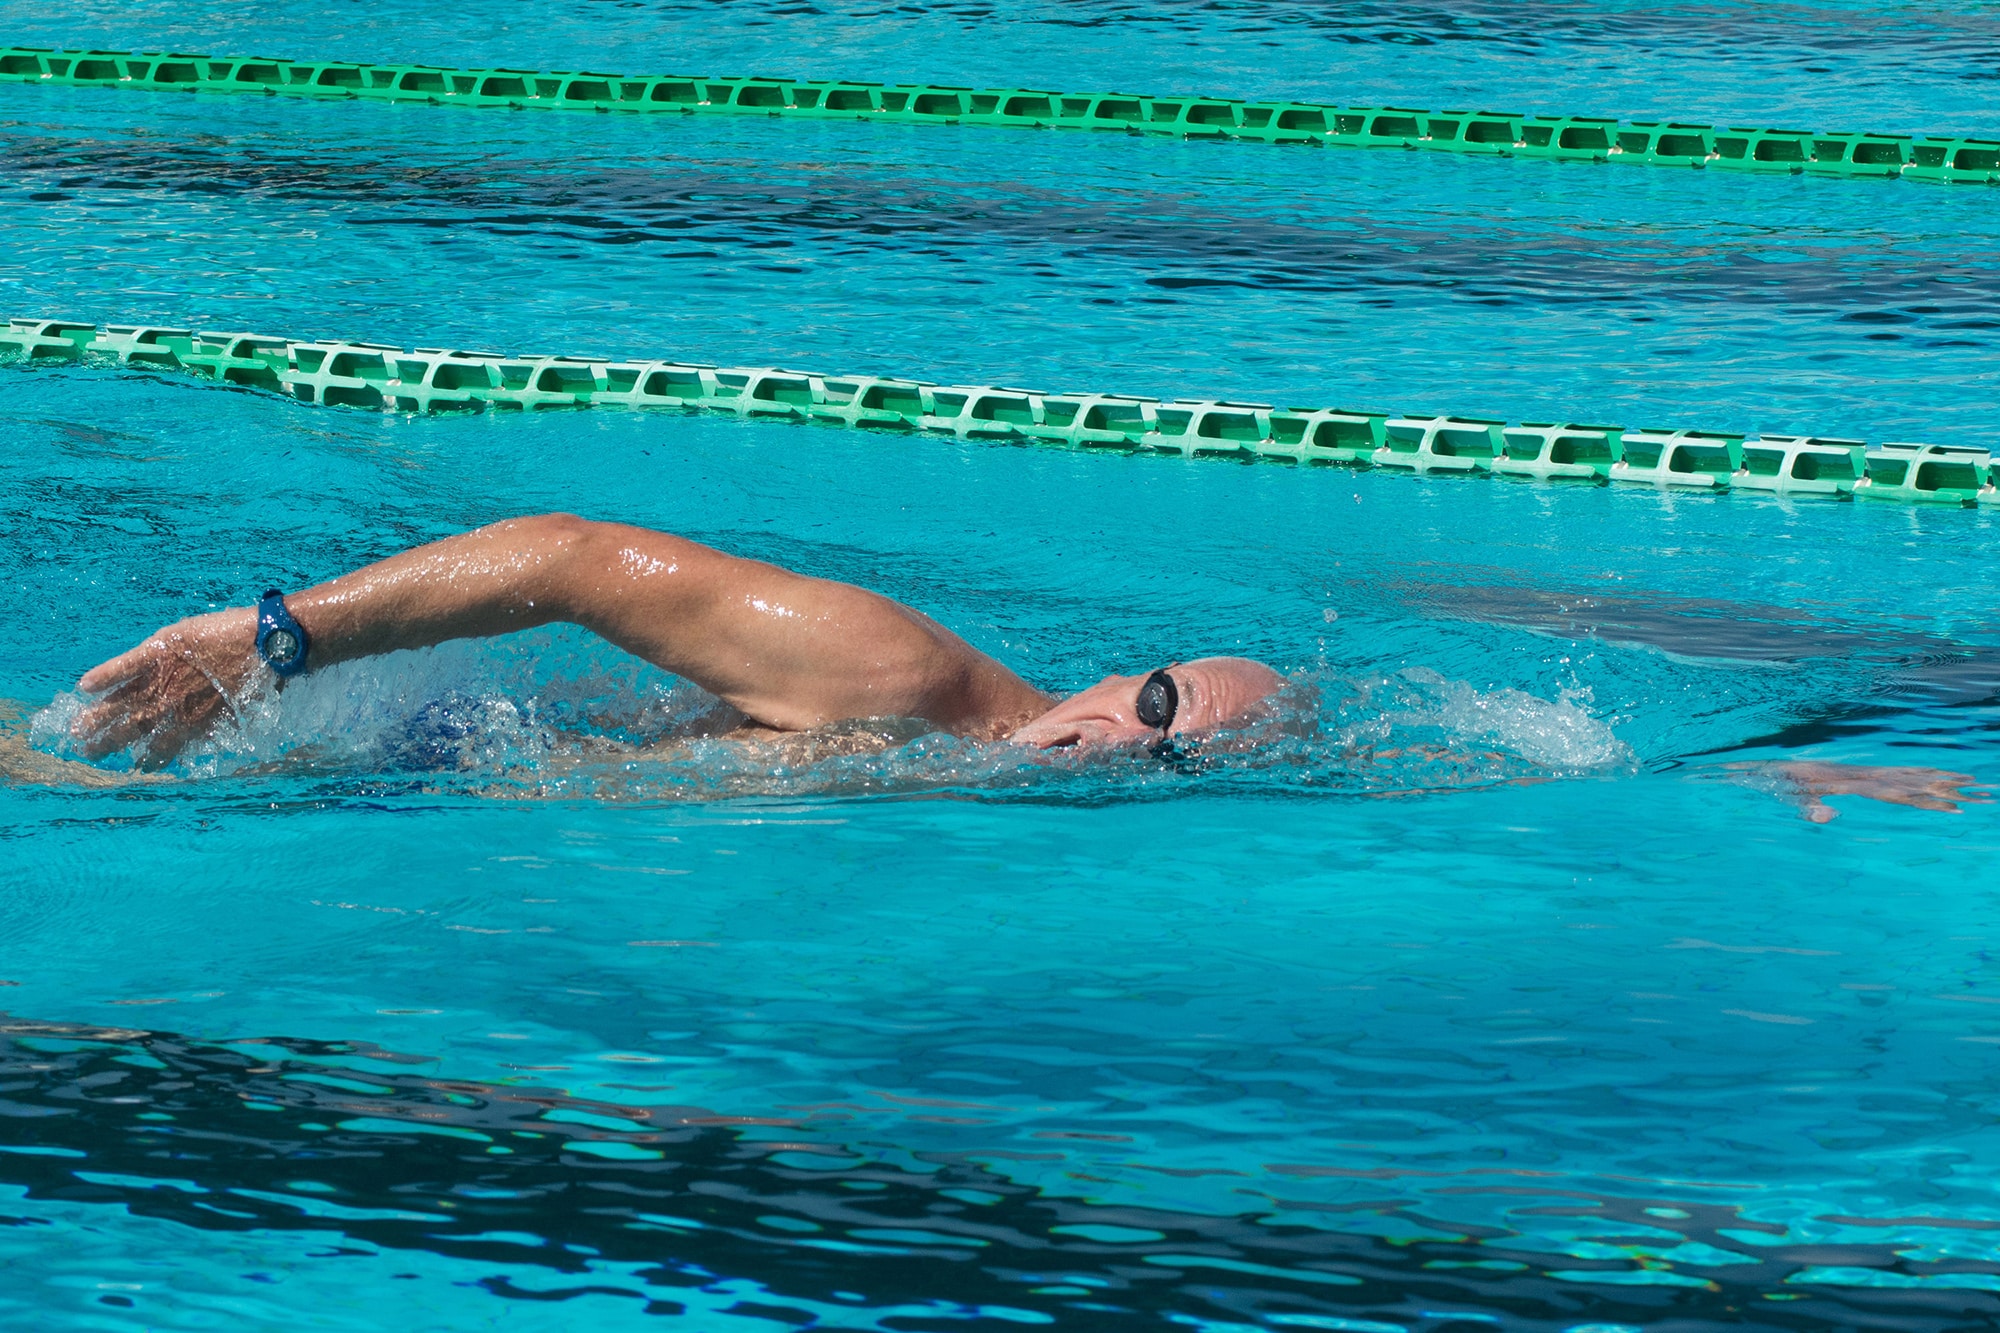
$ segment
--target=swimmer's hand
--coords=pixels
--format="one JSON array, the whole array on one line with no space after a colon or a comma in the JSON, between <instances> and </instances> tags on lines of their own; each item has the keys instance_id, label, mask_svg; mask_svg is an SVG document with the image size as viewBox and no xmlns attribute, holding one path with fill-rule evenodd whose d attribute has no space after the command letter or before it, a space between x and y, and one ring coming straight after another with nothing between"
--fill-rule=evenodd
<instances>
[{"instance_id":1,"label":"swimmer's hand","mask_svg":"<svg viewBox=\"0 0 2000 1333\"><path fill-rule=\"evenodd\" d=\"M1823 762L1801 761L1751 765L1730 765L1734 768L1756 769L1783 780L1799 800L1802 816L1813 823L1826 823L1838 817L1838 811L1824 802L1826 796L1855 795L1886 803L1937 812L1959 813L1960 803L1985 802L1988 798L1967 795L1961 788L1978 781L1971 775L1927 767L1903 766L1866 766Z\"/></svg>"},{"instance_id":2,"label":"swimmer's hand","mask_svg":"<svg viewBox=\"0 0 2000 1333\"><path fill-rule=\"evenodd\" d=\"M104 696L80 712L71 725L71 734L86 758L96 759L136 744L139 764L153 768L171 761L190 741L209 732L217 720L230 711L258 668L255 655L256 609L234 608L187 619L159 630L136 647L91 669L77 682L79 691Z\"/></svg>"}]
</instances>

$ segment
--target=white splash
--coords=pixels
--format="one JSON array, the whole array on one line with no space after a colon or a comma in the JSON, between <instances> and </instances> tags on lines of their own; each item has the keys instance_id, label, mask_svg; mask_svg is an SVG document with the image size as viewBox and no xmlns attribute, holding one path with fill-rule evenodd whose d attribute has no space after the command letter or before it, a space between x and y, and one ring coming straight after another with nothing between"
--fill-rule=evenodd
<instances>
[{"instance_id":1,"label":"white splash","mask_svg":"<svg viewBox=\"0 0 2000 1333\"><path fill-rule=\"evenodd\" d=\"M1591 700L1588 690L1566 690L1553 702L1511 687L1482 692L1463 680L1450 680L1429 668L1409 668L1400 673L1402 680L1419 687L1406 707L1386 714L1392 725L1434 725L1458 741L1492 747L1512 754L1538 767L1559 772L1575 772L1629 769L1638 763L1634 751L1616 736L1610 725L1585 711Z\"/></svg>"}]
</instances>

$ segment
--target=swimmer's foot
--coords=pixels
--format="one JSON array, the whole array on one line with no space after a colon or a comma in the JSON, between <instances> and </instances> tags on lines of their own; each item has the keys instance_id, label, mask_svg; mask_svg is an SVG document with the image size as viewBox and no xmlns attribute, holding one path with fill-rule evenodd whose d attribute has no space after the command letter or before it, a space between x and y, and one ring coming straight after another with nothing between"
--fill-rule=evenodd
<instances>
[{"instance_id":1,"label":"swimmer's foot","mask_svg":"<svg viewBox=\"0 0 2000 1333\"><path fill-rule=\"evenodd\" d=\"M1838 811L1824 802L1827 796L1851 795L1928 811L1958 813L1961 803L1984 803L1992 798L1967 794L1962 788L1978 783L1972 775L1934 768L1913 766L1869 766L1813 761L1792 761L1775 763L1733 764L1726 767L1776 778L1799 806L1802 817L1814 823L1826 823L1838 817Z\"/></svg>"}]
</instances>

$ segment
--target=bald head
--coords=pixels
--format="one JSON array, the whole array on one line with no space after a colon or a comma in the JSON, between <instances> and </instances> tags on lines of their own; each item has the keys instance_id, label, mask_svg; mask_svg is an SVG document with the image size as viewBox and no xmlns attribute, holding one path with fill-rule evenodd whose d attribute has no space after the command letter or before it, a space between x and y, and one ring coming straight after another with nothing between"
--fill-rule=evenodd
<instances>
[{"instance_id":1,"label":"bald head","mask_svg":"<svg viewBox=\"0 0 2000 1333\"><path fill-rule=\"evenodd\" d=\"M1261 705L1285 683L1282 676L1262 663L1240 657L1207 657L1165 667L1177 700L1170 723L1164 728L1142 722L1138 699L1151 673L1111 676L1062 702L1013 733L1011 740L1043 749L1079 745L1132 745L1173 737L1193 737L1239 725L1254 716Z\"/></svg>"}]
</instances>

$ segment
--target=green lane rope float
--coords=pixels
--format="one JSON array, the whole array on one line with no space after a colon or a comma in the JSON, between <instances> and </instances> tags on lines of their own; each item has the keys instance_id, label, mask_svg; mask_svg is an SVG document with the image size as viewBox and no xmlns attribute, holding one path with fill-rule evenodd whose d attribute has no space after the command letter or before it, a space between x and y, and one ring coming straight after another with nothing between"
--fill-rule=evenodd
<instances>
[{"instance_id":1,"label":"green lane rope float","mask_svg":"<svg viewBox=\"0 0 2000 1333\"><path fill-rule=\"evenodd\" d=\"M907 123L1077 128L1268 142L1394 147L1533 158L1594 160L1757 172L1907 178L1948 183L2000 183L2000 141L1949 136L1810 131L1589 117L1245 100L1215 97L1063 92L770 78L665 76L322 62L162 53L0 47L0 82L238 92L481 106L640 112L725 112L807 119L863 119Z\"/></svg>"},{"instance_id":2,"label":"green lane rope float","mask_svg":"<svg viewBox=\"0 0 2000 1333\"><path fill-rule=\"evenodd\" d=\"M1223 401L1171 401L1112 393L1049 393L1008 387L948 385L879 376L836 376L766 367L723 367L666 361L511 355L340 341L303 342L267 335L16 318L0 334L0 357L28 363L96 362L185 371L213 381L287 394L303 402L382 411L529 410L607 405L705 410L737 416L1069 446L1398 469L1420 474L1500 475L1551 481L1566 479L2000 507L2000 463L1984 448L1735 433L1684 429L1631 429L1603 424L1530 422L1345 408L1291 408Z\"/></svg>"}]
</instances>

